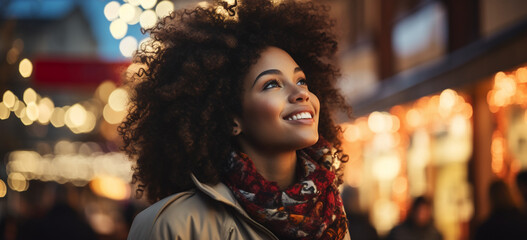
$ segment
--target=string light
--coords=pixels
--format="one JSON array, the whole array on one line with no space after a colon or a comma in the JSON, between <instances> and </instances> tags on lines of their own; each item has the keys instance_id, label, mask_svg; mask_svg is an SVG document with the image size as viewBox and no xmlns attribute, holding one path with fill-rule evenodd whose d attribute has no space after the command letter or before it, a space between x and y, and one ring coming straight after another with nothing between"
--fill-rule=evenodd
<instances>
[{"instance_id":1,"label":"string light","mask_svg":"<svg viewBox=\"0 0 527 240\"><path fill-rule=\"evenodd\" d=\"M13 108L15 104L16 98L16 96L10 91L8 90L4 92L3 97L3 101L4 105L8 108Z\"/></svg>"},{"instance_id":2,"label":"string light","mask_svg":"<svg viewBox=\"0 0 527 240\"><path fill-rule=\"evenodd\" d=\"M154 27L157 22L158 18L156 14L153 10L147 10L142 12L139 18L139 22L142 28L147 29Z\"/></svg>"},{"instance_id":3,"label":"string light","mask_svg":"<svg viewBox=\"0 0 527 240\"><path fill-rule=\"evenodd\" d=\"M29 126L36 122L42 125L50 124L56 128L67 126L74 134L88 133L94 130L98 121L101 117L107 122L113 125L121 122L127 115L128 94L125 89L116 87L115 83L108 81L104 81L96 88L94 99L81 103L77 103L71 106L56 107L52 100L48 97L41 98L39 94L32 88L27 88L24 92L23 97L23 101L18 100L17 96L10 90L4 91L0 104L0 120L8 119L12 112L17 116L24 125ZM105 104L104 109L101 104Z\"/></svg>"},{"instance_id":4,"label":"string light","mask_svg":"<svg viewBox=\"0 0 527 240\"><path fill-rule=\"evenodd\" d=\"M119 14L119 10L121 5L116 1L111 1L105 5L104 12L104 14L107 19L107 20L112 21L118 18Z\"/></svg>"},{"instance_id":5,"label":"string light","mask_svg":"<svg viewBox=\"0 0 527 240\"><path fill-rule=\"evenodd\" d=\"M160 2L159 2L156 7L155 10L156 13L159 18L163 18L171 14L174 10L174 4L170 1L165 0Z\"/></svg>"},{"instance_id":6,"label":"string light","mask_svg":"<svg viewBox=\"0 0 527 240\"><path fill-rule=\"evenodd\" d=\"M136 50L137 50L138 44L137 39L132 36L127 36L121 40L119 47L121 52L123 56L127 57L131 57Z\"/></svg>"},{"instance_id":7,"label":"string light","mask_svg":"<svg viewBox=\"0 0 527 240\"><path fill-rule=\"evenodd\" d=\"M93 143L84 144L66 141L60 141L55 144L54 153L43 156L36 152L32 151L13 151L8 154L8 161L6 167L6 171L8 175L8 183L10 188L16 191L23 191L27 190L28 184L28 180L33 180L71 182L78 185L84 185L90 181L100 177L109 177L116 178L125 183L130 182L132 177L131 163L123 153L109 152L111 153L101 153L97 144Z\"/></svg>"},{"instance_id":8,"label":"string light","mask_svg":"<svg viewBox=\"0 0 527 240\"><path fill-rule=\"evenodd\" d=\"M26 58L25 58L20 62L19 67L19 71L21 76L25 78L27 78L31 76L33 70L33 66L30 60Z\"/></svg>"},{"instance_id":9,"label":"string light","mask_svg":"<svg viewBox=\"0 0 527 240\"><path fill-rule=\"evenodd\" d=\"M146 10L147 9L151 9L156 5L157 1L158 0L141 0L141 3L140 4L142 8Z\"/></svg>"},{"instance_id":10,"label":"string light","mask_svg":"<svg viewBox=\"0 0 527 240\"><path fill-rule=\"evenodd\" d=\"M124 37L126 34L128 30L128 26L126 22L122 19L119 19L119 18L115 20L110 24L110 32L112 36L116 39L120 39Z\"/></svg>"},{"instance_id":11,"label":"string light","mask_svg":"<svg viewBox=\"0 0 527 240\"><path fill-rule=\"evenodd\" d=\"M0 180L0 198L2 198L6 196L7 191L7 187L5 183L1 178Z\"/></svg>"},{"instance_id":12,"label":"string light","mask_svg":"<svg viewBox=\"0 0 527 240\"><path fill-rule=\"evenodd\" d=\"M118 111L123 111L126 109L128 102L128 94L125 90L121 88L117 88L111 93L108 99L108 105L115 111L120 112Z\"/></svg>"},{"instance_id":13,"label":"string light","mask_svg":"<svg viewBox=\"0 0 527 240\"><path fill-rule=\"evenodd\" d=\"M9 108L8 108L2 103L0 103L0 120L4 120L8 118L9 118L10 114L10 112Z\"/></svg>"}]
</instances>

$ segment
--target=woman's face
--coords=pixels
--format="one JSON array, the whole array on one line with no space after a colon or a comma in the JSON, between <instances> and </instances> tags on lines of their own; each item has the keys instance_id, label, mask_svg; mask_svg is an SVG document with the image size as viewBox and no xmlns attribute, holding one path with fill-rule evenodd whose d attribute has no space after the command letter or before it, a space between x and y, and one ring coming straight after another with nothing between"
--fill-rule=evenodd
<instances>
[{"instance_id":1,"label":"woman's face","mask_svg":"<svg viewBox=\"0 0 527 240\"><path fill-rule=\"evenodd\" d=\"M317 97L309 91L306 81L306 77L303 71L287 52L275 47L269 47L261 53L260 59L250 68L244 80L244 93L242 97L243 115L235 120L241 130L240 139L260 150L281 151L287 151L296 150L310 146L318 141L318 128L320 103Z\"/></svg>"}]
</instances>

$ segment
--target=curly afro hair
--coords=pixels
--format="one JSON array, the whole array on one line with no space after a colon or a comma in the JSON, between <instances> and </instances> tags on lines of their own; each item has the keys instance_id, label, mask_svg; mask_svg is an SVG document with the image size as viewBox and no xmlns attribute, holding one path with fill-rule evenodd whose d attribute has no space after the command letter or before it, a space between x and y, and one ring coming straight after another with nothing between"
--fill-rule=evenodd
<instances>
[{"instance_id":1,"label":"curly afro hair","mask_svg":"<svg viewBox=\"0 0 527 240\"><path fill-rule=\"evenodd\" d=\"M118 129L124 141L123 150L136 161L134 178L140 182L139 193L145 190L149 201L154 202L171 194L190 189L194 186L190 177L191 172L203 183L215 184L221 181L229 155L236 147L232 135L233 117L242 113L242 81L250 66L256 62L261 52L268 46L274 46L287 51L304 70L310 90L319 97L321 104L319 134L334 145L344 163L348 156L342 153L339 139L340 129L331 119L331 109L339 108L350 112L341 95L333 86L339 73L333 63L337 45L336 39L331 30L334 24L328 17L329 8L309 2L285 1L277 5L268 0L241 0L236 8L229 8L226 3L218 1L206 7L177 11L162 20L153 28L146 30L153 40L140 48L133 61L143 67L132 75L133 86L130 113ZM228 14L233 9L236 15L232 16Z\"/></svg>"}]
</instances>

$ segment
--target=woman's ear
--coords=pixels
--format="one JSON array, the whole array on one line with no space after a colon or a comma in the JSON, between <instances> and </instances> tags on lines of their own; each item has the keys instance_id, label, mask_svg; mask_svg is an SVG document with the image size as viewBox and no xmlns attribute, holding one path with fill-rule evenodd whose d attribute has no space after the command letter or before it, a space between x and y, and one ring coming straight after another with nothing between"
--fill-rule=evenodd
<instances>
[{"instance_id":1,"label":"woman's ear","mask_svg":"<svg viewBox=\"0 0 527 240\"><path fill-rule=\"evenodd\" d=\"M240 121L236 116L233 120L232 135L235 136L239 135L242 131L241 121Z\"/></svg>"}]
</instances>

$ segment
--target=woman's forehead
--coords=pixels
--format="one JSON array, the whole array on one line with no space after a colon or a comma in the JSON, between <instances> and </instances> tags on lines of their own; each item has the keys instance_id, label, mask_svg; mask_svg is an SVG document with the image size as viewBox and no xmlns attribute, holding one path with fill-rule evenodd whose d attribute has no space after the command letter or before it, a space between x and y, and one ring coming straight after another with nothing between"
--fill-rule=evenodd
<instances>
[{"instance_id":1,"label":"woman's forehead","mask_svg":"<svg viewBox=\"0 0 527 240\"><path fill-rule=\"evenodd\" d=\"M261 73L268 70L273 69L278 70L284 74L294 73L299 66L295 61L288 53L281 49L276 47L268 47L260 54L260 58L257 60L255 64L251 66L249 70L248 77L253 79Z\"/></svg>"}]
</instances>

